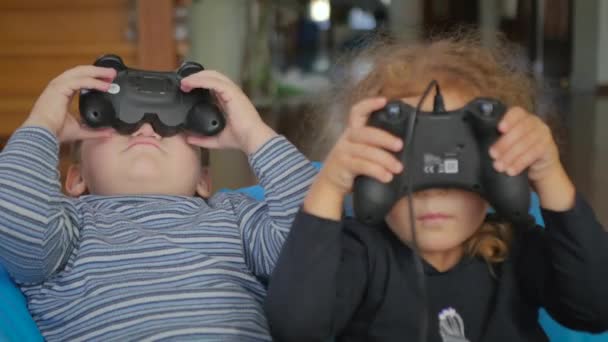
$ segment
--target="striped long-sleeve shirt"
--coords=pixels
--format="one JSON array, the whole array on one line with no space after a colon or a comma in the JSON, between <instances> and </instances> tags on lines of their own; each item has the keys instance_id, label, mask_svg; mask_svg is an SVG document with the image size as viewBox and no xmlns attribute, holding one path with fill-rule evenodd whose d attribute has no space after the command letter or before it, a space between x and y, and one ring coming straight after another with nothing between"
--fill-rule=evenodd
<instances>
[{"instance_id":1,"label":"striped long-sleeve shirt","mask_svg":"<svg viewBox=\"0 0 608 342\"><path fill-rule=\"evenodd\" d=\"M257 201L238 193L220 193L207 200L194 197L172 196L104 196L90 195L70 199L62 194L57 168L59 144L54 135L44 129L31 127L18 129L0 155L0 260L27 296L29 310L45 338L50 341L171 340L177 339L237 341L270 340L262 305L266 291L260 280L269 277L288 231L316 171L309 161L283 137L273 138L250 157L250 163L266 192L266 200Z\"/></svg>"}]
</instances>

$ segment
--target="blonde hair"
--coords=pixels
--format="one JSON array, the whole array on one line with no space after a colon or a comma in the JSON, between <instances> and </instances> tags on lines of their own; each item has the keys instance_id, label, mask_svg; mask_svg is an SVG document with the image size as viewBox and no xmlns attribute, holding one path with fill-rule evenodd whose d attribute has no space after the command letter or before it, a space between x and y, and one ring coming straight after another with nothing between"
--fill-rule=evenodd
<instances>
[{"instance_id":1,"label":"blonde hair","mask_svg":"<svg viewBox=\"0 0 608 342\"><path fill-rule=\"evenodd\" d=\"M343 79L339 84L338 96L333 98L334 104L337 97L341 113L347 113L354 104L366 98L380 96L392 99L420 96L432 79L437 81L442 90L453 91L465 96L476 97L480 96L496 98L508 106L519 106L530 112L534 112L537 105L537 86L523 57L518 59L513 46L509 46L500 36L499 42L493 49L482 46L479 33L470 31L462 31L445 37L434 38L425 42L405 44L383 40L377 40L368 45L364 51L356 56L354 61L368 65L369 71L360 79ZM483 258L489 265L504 261L508 254L513 233L511 224L507 222L495 222L486 220L476 232L465 242L464 249L467 255Z\"/></svg>"},{"instance_id":2,"label":"blonde hair","mask_svg":"<svg viewBox=\"0 0 608 342\"><path fill-rule=\"evenodd\" d=\"M534 113L536 98L536 83L527 69L527 63L521 58L516 58L515 48L503 41L492 48L483 47L478 33L467 31L449 35L445 38L439 37L425 42L406 44L384 40L375 41L365 50L357 56L357 60L365 60L371 63L369 72L349 89L343 92L342 101L348 108L365 98L376 96L384 96L388 98L402 98L421 95L425 87L433 80L437 80L442 89L450 89L472 97L481 96L496 98L509 106L519 106Z\"/></svg>"},{"instance_id":3,"label":"blonde hair","mask_svg":"<svg viewBox=\"0 0 608 342\"><path fill-rule=\"evenodd\" d=\"M513 237L513 229L511 224L506 222L499 222L485 221L477 231L464 244L464 251L466 255L473 256L478 256L484 259L488 264L499 263L505 260L509 251L509 247Z\"/></svg>"}]
</instances>

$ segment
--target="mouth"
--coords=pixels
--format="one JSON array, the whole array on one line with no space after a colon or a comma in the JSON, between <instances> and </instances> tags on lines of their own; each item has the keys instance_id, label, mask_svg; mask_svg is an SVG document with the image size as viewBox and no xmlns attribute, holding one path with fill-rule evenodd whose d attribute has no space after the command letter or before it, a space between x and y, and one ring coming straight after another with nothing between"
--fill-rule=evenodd
<instances>
[{"instance_id":1,"label":"mouth","mask_svg":"<svg viewBox=\"0 0 608 342\"><path fill-rule=\"evenodd\" d=\"M421 221L426 223L439 222L445 221L453 218L454 217L445 213L437 212L428 212L430 213L425 213L416 217L417 221Z\"/></svg>"},{"instance_id":2,"label":"mouth","mask_svg":"<svg viewBox=\"0 0 608 342\"><path fill-rule=\"evenodd\" d=\"M144 146L156 148L160 150L162 150L162 149L159 143L156 139L150 138L136 138L129 142L129 143L125 151L130 149L136 146Z\"/></svg>"}]
</instances>

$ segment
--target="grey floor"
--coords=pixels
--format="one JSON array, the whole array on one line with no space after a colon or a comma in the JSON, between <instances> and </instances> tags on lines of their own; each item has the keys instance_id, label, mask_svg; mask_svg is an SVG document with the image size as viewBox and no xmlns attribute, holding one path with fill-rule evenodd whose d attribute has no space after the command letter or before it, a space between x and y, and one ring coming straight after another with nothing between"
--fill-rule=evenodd
<instances>
[{"instance_id":1,"label":"grey floor","mask_svg":"<svg viewBox=\"0 0 608 342\"><path fill-rule=\"evenodd\" d=\"M592 205L600 221L608 228L608 97L599 97L592 95L572 95L566 106L568 113L562 116L566 139L563 148L563 160L567 170L578 189Z\"/></svg>"}]
</instances>

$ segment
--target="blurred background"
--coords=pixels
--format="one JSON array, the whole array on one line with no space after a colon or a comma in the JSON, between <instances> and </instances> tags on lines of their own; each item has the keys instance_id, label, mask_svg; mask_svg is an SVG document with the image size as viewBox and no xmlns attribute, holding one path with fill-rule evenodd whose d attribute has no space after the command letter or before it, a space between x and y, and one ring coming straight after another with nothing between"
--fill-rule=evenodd
<instances>
[{"instance_id":1,"label":"blurred background","mask_svg":"<svg viewBox=\"0 0 608 342\"><path fill-rule=\"evenodd\" d=\"M608 50L608 1L595 0L84 0L0 0L0 146L23 121L36 98L50 80L65 70L79 64L91 64L100 54L111 53L119 54L128 65L142 69L173 70L184 60L196 60L207 68L220 70L243 87L267 122L290 139L311 159L322 160L340 129L339 118L315 109L320 95L326 94L335 74L334 66L341 55L357 50L370 34L387 35L413 41L463 25L478 27L484 32L484 43L492 45L496 29L520 45L536 76L551 89L551 96L558 105L557 112L563 127L563 159L578 188L592 203L604 224L608 224ZM216 189L228 187L233 188L255 183L244 156L238 152L212 152L212 172ZM68 162L64 155L62 167Z\"/></svg>"}]
</instances>

